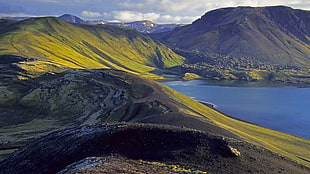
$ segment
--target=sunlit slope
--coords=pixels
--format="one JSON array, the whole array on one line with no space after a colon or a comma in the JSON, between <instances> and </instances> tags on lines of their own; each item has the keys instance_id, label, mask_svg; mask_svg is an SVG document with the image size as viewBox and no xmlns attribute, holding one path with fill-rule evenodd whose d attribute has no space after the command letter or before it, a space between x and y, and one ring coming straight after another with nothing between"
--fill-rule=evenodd
<instances>
[{"instance_id":1,"label":"sunlit slope","mask_svg":"<svg viewBox=\"0 0 310 174\"><path fill-rule=\"evenodd\" d=\"M182 64L183 58L172 51L163 45L132 29L128 29L105 25L95 26L72 24L53 17L48 17L44 18L34 18L18 22L15 22L2 20L0 28L0 55L15 55L29 58L33 58L37 61L31 61L20 64L20 67L33 73L37 71L41 73L44 72L40 66L45 66L45 71L59 67L80 68L109 68L122 70L135 73L143 74L147 76L151 75L148 72L158 68L164 68Z\"/></svg>"},{"instance_id":2,"label":"sunlit slope","mask_svg":"<svg viewBox=\"0 0 310 174\"><path fill-rule=\"evenodd\" d=\"M171 89L161 85L166 93L173 99L185 105L202 116L206 117L210 119L217 125L239 136L248 142L267 149L272 151L278 154L289 158L309 167L310 165L310 140L291 135L255 125L238 120L232 118L224 115L196 101L195 101L180 93Z\"/></svg>"}]
</instances>

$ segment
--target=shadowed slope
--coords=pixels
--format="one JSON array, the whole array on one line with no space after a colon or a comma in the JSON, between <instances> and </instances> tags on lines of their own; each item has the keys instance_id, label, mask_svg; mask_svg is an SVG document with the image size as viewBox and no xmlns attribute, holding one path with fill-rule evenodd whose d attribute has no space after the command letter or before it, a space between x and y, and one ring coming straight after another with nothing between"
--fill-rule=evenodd
<instances>
[{"instance_id":1,"label":"shadowed slope","mask_svg":"<svg viewBox=\"0 0 310 174\"><path fill-rule=\"evenodd\" d=\"M287 7L277 6L279 7L265 7L257 8L247 7L227 8L219 9L208 12L198 20L189 25L179 28L169 32L154 35L154 37L166 43L172 47L187 50L203 52L212 57L230 57L239 59L241 63L281 65L282 66L299 66L310 65L310 34L309 30L310 26L310 11L297 10ZM228 62L223 62L226 67ZM217 61L223 61L218 58Z\"/></svg>"}]
</instances>

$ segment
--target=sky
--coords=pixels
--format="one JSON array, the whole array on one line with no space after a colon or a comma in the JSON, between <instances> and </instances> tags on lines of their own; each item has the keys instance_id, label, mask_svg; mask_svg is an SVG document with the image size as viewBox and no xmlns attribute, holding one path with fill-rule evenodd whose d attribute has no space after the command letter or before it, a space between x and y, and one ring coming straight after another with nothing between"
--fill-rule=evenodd
<instances>
[{"instance_id":1,"label":"sky","mask_svg":"<svg viewBox=\"0 0 310 174\"><path fill-rule=\"evenodd\" d=\"M156 23L178 23L187 24L192 22L197 19L210 10L227 7L248 6L258 7L265 6L283 5L298 9L310 10L310 0L0 0L0 16L3 17L46 16L59 16L63 14L71 14L79 17L83 19L94 20L101 20L113 22L125 22L145 20L150 20Z\"/></svg>"}]
</instances>

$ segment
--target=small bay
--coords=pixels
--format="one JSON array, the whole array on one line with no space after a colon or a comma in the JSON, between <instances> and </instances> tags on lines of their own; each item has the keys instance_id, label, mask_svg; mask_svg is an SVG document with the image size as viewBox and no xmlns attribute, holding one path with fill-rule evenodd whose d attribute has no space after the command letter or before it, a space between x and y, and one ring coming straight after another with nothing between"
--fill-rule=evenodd
<instances>
[{"instance_id":1,"label":"small bay","mask_svg":"<svg viewBox=\"0 0 310 174\"><path fill-rule=\"evenodd\" d=\"M163 82L163 84L168 86L196 100L214 104L216 109L225 114L238 119L258 125L279 131L310 139L310 88L301 88L289 86L282 86L259 82L226 81L198 80L193 80L189 81L177 81Z\"/></svg>"}]
</instances>

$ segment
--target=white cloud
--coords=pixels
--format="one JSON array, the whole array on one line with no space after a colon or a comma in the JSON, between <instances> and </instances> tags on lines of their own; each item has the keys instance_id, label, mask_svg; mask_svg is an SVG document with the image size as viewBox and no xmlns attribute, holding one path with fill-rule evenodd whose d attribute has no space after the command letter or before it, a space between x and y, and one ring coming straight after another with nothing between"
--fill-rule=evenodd
<instances>
[{"instance_id":1,"label":"white cloud","mask_svg":"<svg viewBox=\"0 0 310 174\"><path fill-rule=\"evenodd\" d=\"M102 13L96 12L86 11L82 11L81 14L83 17L91 18L95 18L103 16L100 14Z\"/></svg>"},{"instance_id":2,"label":"white cloud","mask_svg":"<svg viewBox=\"0 0 310 174\"><path fill-rule=\"evenodd\" d=\"M157 0L159 1L151 0L127 0L127 1L119 3L120 7L127 11L150 12L157 12L164 13L172 15L182 15L193 16L200 15L208 11L219 8L225 7L248 6L262 6L285 5L289 5L293 7L295 6L300 8L302 5L306 7L310 6L310 0L289 0L291 1L283 0L271 0L273 1L267 0L207 0L209 1L203 0Z\"/></svg>"},{"instance_id":3,"label":"white cloud","mask_svg":"<svg viewBox=\"0 0 310 174\"><path fill-rule=\"evenodd\" d=\"M163 15L155 22L160 23L174 23L185 24L190 23L199 18L201 16L177 16L167 15Z\"/></svg>"},{"instance_id":4,"label":"white cloud","mask_svg":"<svg viewBox=\"0 0 310 174\"><path fill-rule=\"evenodd\" d=\"M147 20L156 21L159 17L160 19L160 14L156 13L142 13L130 11L114 11L110 13L104 13L103 16L108 19L111 20L123 21L125 22L134 21Z\"/></svg>"},{"instance_id":5,"label":"white cloud","mask_svg":"<svg viewBox=\"0 0 310 174\"><path fill-rule=\"evenodd\" d=\"M42 0L0 0L0 13L4 13L11 14L24 12L22 13L31 14L39 16L46 15L60 15L64 13L79 14L86 19L92 19L115 20L122 21L147 19L159 23L190 23L197 18L209 11L212 10L225 7L248 6L264 6L283 5L290 6L294 8L310 10L310 0L112 0Z\"/></svg>"},{"instance_id":6,"label":"white cloud","mask_svg":"<svg viewBox=\"0 0 310 174\"><path fill-rule=\"evenodd\" d=\"M0 17L33 17L33 15L31 15L23 13L0 13Z\"/></svg>"},{"instance_id":7,"label":"white cloud","mask_svg":"<svg viewBox=\"0 0 310 174\"><path fill-rule=\"evenodd\" d=\"M152 21L156 23L190 23L196 19L200 17L198 16L187 16L167 15L162 15L159 13L155 13L153 12L149 13L145 13L130 11L114 11L110 13L103 13L103 17L108 20L113 21L117 21L128 22L135 21L148 20Z\"/></svg>"}]
</instances>

